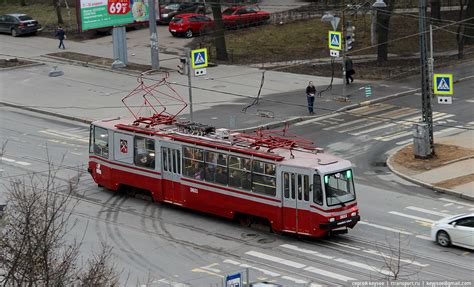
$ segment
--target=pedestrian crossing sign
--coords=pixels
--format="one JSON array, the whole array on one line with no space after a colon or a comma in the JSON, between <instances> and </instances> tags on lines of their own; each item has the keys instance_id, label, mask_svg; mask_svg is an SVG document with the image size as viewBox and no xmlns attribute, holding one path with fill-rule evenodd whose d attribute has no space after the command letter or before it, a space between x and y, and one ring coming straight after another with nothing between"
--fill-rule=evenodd
<instances>
[{"instance_id":1,"label":"pedestrian crossing sign","mask_svg":"<svg viewBox=\"0 0 474 287\"><path fill-rule=\"evenodd\" d=\"M329 48L332 49L338 50L342 50L342 36L341 32L331 31L329 31L329 35L328 40Z\"/></svg>"},{"instance_id":2,"label":"pedestrian crossing sign","mask_svg":"<svg viewBox=\"0 0 474 287\"><path fill-rule=\"evenodd\" d=\"M453 79L452 74L434 74L434 79L433 84L434 92L435 94L444 95L452 95L453 93Z\"/></svg>"},{"instance_id":3,"label":"pedestrian crossing sign","mask_svg":"<svg viewBox=\"0 0 474 287\"><path fill-rule=\"evenodd\" d=\"M202 49L192 50L191 55L192 63L192 67L196 69L199 68L204 68L208 66L208 56L207 49L205 48Z\"/></svg>"}]
</instances>

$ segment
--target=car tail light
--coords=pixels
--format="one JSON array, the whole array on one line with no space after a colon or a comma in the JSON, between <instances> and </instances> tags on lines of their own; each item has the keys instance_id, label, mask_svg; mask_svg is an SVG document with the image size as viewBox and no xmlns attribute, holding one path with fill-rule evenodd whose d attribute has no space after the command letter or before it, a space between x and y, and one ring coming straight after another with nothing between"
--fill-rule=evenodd
<instances>
[{"instance_id":1,"label":"car tail light","mask_svg":"<svg viewBox=\"0 0 474 287\"><path fill-rule=\"evenodd\" d=\"M357 212L352 212L351 215L351 217L353 217L357 215Z\"/></svg>"},{"instance_id":2,"label":"car tail light","mask_svg":"<svg viewBox=\"0 0 474 287\"><path fill-rule=\"evenodd\" d=\"M19 28L23 28L27 25L24 23L20 23L19 26Z\"/></svg>"}]
</instances>

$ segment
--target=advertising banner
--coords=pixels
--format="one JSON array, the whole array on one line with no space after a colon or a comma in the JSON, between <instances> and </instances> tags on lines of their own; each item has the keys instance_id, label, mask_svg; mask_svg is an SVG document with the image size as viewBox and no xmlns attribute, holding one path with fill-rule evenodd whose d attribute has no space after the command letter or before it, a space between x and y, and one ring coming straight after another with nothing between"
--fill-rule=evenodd
<instances>
[{"instance_id":1,"label":"advertising banner","mask_svg":"<svg viewBox=\"0 0 474 287\"><path fill-rule=\"evenodd\" d=\"M81 30L83 31L101 28L130 24L138 22L148 21L148 0L78 0L80 9L80 16Z\"/></svg>"}]
</instances>

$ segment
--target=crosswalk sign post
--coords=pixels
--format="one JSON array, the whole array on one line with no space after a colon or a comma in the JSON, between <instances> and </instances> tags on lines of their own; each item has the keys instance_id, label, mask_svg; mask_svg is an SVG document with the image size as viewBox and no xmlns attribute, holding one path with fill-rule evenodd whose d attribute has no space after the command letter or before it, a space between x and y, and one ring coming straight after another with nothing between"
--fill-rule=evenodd
<instances>
[{"instance_id":1,"label":"crosswalk sign post","mask_svg":"<svg viewBox=\"0 0 474 287\"><path fill-rule=\"evenodd\" d=\"M338 50L342 50L342 34L341 32L333 31L329 31L328 44L330 49Z\"/></svg>"},{"instance_id":2,"label":"crosswalk sign post","mask_svg":"<svg viewBox=\"0 0 474 287\"><path fill-rule=\"evenodd\" d=\"M434 74L434 83L433 87L434 89L434 93L438 95L452 95L453 93L453 79L452 74Z\"/></svg>"},{"instance_id":3,"label":"crosswalk sign post","mask_svg":"<svg viewBox=\"0 0 474 287\"><path fill-rule=\"evenodd\" d=\"M208 67L208 56L207 49L205 48L202 49L192 50L191 55L192 64L192 68L196 69Z\"/></svg>"}]
</instances>

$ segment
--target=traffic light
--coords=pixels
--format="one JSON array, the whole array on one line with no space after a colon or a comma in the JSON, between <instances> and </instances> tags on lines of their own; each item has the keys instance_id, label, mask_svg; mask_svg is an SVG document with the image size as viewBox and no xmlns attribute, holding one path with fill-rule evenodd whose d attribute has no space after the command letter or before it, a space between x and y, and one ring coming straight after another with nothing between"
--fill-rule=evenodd
<instances>
[{"instance_id":1,"label":"traffic light","mask_svg":"<svg viewBox=\"0 0 474 287\"><path fill-rule=\"evenodd\" d=\"M178 74L179 73L183 75L186 74L186 59L185 57L181 57L180 60L180 64L177 65L178 70Z\"/></svg>"},{"instance_id":2,"label":"traffic light","mask_svg":"<svg viewBox=\"0 0 474 287\"><path fill-rule=\"evenodd\" d=\"M352 23L350 22L349 21L346 27L345 44L345 50L346 52L351 50L353 48L353 44L355 41L355 26L352 26Z\"/></svg>"}]
</instances>

